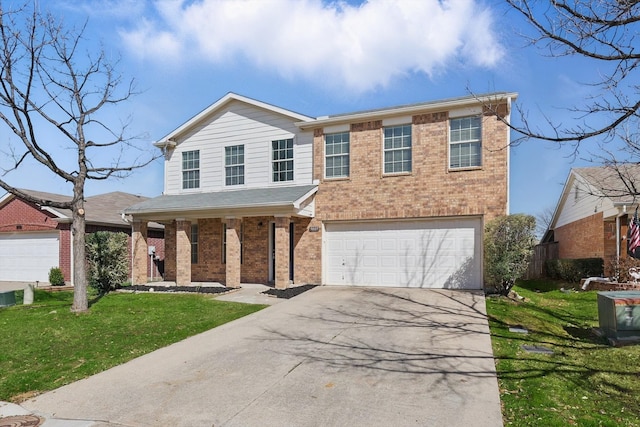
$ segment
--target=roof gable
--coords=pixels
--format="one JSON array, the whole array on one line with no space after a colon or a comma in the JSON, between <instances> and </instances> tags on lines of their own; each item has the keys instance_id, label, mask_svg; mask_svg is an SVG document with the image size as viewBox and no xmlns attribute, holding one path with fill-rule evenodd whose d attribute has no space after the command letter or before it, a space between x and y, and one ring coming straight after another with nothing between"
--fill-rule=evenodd
<instances>
[{"instance_id":1,"label":"roof gable","mask_svg":"<svg viewBox=\"0 0 640 427\"><path fill-rule=\"evenodd\" d=\"M223 109L229 104L234 101L244 103L260 109L266 110L279 115L289 117L295 121L305 122L314 120L314 118L307 116L279 107L230 92L222 98L217 101L162 138L154 144L159 147L163 147L169 144L181 135L189 131L197 126L204 120L213 115L217 112Z\"/></svg>"},{"instance_id":2,"label":"roof gable","mask_svg":"<svg viewBox=\"0 0 640 427\"><path fill-rule=\"evenodd\" d=\"M623 164L615 167L609 166L574 168L570 171L555 209L550 226L553 229L573 220L583 218L589 214L593 214L602 211L605 217L615 214L617 206L628 207L638 205L638 196L631 193L640 192L640 165L632 164Z\"/></svg>"}]
</instances>

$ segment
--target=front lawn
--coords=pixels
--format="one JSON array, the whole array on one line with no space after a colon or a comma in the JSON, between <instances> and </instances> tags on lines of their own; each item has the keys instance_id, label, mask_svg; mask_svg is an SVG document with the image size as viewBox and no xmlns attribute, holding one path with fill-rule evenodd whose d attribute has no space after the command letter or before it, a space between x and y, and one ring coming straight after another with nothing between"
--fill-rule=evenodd
<instances>
[{"instance_id":1,"label":"front lawn","mask_svg":"<svg viewBox=\"0 0 640 427\"><path fill-rule=\"evenodd\" d=\"M260 310L266 306L217 301L210 296L191 294L127 293L111 293L94 303L88 313L75 314L70 311L73 297L71 292L50 293L36 290L34 304L0 308L0 400L18 402L38 393L50 390L102 371L175 342ZM16 292L16 300L22 301L22 292Z\"/></svg>"},{"instance_id":2,"label":"front lawn","mask_svg":"<svg viewBox=\"0 0 640 427\"><path fill-rule=\"evenodd\" d=\"M506 426L640 426L640 344L614 348L592 333L592 327L598 327L597 292L560 291L560 284L542 281L522 281L514 289L525 301L496 297L487 297L487 307L503 408L503 418ZM523 345L542 346L552 350L554 355L531 353L522 349ZM508 331L510 326L522 326L529 334Z\"/></svg>"}]
</instances>

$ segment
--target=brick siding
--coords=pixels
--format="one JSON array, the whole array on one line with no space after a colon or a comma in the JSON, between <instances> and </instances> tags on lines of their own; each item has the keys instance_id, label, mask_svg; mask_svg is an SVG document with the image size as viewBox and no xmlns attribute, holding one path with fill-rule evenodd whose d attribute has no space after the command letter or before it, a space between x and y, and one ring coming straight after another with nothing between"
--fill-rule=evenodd
<instances>
[{"instance_id":1,"label":"brick siding","mask_svg":"<svg viewBox=\"0 0 640 427\"><path fill-rule=\"evenodd\" d=\"M225 286L233 288L240 287L241 279L241 240L242 220L238 218L225 219L226 229L226 242L225 255L226 259L225 278Z\"/></svg>"},{"instance_id":2,"label":"brick siding","mask_svg":"<svg viewBox=\"0 0 640 427\"><path fill-rule=\"evenodd\" d=\"M189 285L192 279L191 272L191 221L185 220L176 220L176 284L179 286Z\"/></svg>"},{"instance_id":3,"label":"brick siding","mask_svg":"<svg viewBox=\"0 0 640 427\"><path fill-rule=\"evenodd\" d=\"M556 228L554 232L555 239L558 243L558 255L560 259L601 258L605 257L604 251L605 247L603 237L608 231L603 224L603 213L599 212L590 216Z\"/></svg>"},{"instance_id":4,"label":"brick siding","mask_svg":"<svg viewBox=\"0 0 640 427\"><path fill-rule=\"evenodd\" d=\"M506 127L492 116L484 116L482 128L483 158L482 167L453 171L448 169L448 117L446 112L419 115L413 118L412 133L412 172L407 174L387 175L382 174L382 127L351 125L350 154L351 175L348 179L334 180L324 178L324 143L322 134L316 131L314 139L314 178L321 181L316 199L316 217L322 221L445 217L464 215L484 215L486 221L506 213L507 208L507 173Z\"/></svg>"}]
</instances>

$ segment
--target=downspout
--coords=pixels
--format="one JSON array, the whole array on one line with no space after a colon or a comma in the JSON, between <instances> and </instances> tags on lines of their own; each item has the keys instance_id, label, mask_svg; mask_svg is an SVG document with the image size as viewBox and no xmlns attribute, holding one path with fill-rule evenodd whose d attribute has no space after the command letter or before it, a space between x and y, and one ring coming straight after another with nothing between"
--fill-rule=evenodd
<instances>
[{"instance_id":1,"label":"downspout","mask_svg":"<svg viewBox=\"0 0 640 427\"><path fill-rule=\"evenodd\" d=\"M620 230L621 232L621 221L620 223L621 214L619 214L616 218L616 243L617 241L616 248L616 260L620 259L620 252L621 241L620 239L621 235Z\"/></svg>"},{"instance_id":2,"label":"downspout","mask_svg":"<svg viewBox=\"0 0 640 427\"><path fill-rule=\"evenodd\" d=\"M508 125L506 130L507 134L507 139L506 137L507 145L507 203L507 207L506 212L508 216L510 212L510 143L511 145L510 136L511 129ZM507 115L506 120L510 125L511 110L512 98L507 96Z\"/></svg>"},{"instance_id":3,"label":"downspout","mask_svg":"<svg viewBox=\"0 0 640 427\"><path fill-rule=\"evenodd\" d=\"M71 283L74 287L75 285L75 279L74 275L75 271L74 266L74 261L73 240L73 234L70 226L68 232L69 244L70 258L69 256L70 262L70 275Z\"/></svg>"}]
</instances>

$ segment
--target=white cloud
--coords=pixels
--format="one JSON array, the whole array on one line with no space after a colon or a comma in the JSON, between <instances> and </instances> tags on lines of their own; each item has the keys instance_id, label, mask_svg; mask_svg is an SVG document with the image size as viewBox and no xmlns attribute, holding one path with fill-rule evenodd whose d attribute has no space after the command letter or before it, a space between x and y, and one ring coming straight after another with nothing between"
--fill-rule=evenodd
<instances>
[{"instance_id":1,"label":"white cloud","mask_svg":"<svg viewBox=\"0 0 640 427\"><path fill-rule=\"evenodd\" d=\"M207 0L198 1L162 0L155 3L155 14L138 22L135 28L120 32L126 45L133 54L165 64L187 64L196 60L217 64L243 59L263 70L272 71L291 78L320 79L360 92L386 85L392 79L411 73L423 73L429 75L443 71L449 66L462 67L493 67L501 59L503 50L495 35L492 11L475 0L371 0L355 5L343 1L327 3L320 0Z\"/></svg>"}]
</instances>

